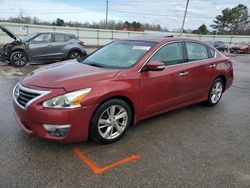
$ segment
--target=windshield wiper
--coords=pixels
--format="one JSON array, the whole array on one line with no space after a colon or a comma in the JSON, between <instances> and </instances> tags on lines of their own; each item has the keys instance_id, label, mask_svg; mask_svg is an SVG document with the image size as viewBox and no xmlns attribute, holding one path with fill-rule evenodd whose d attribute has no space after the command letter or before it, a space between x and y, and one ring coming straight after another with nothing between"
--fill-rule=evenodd
<instances>
[{"instance_id":1,"label":"windshield wiper","mask_svg":"<svg viewBox=\"0 0 250 188\"><path fill-rule=\"evenodd\" d=\"M99 64L93 63L84 63L84 64L97 67L101 67L103 68L105 67Z\"/></svg>"}]
</instances>

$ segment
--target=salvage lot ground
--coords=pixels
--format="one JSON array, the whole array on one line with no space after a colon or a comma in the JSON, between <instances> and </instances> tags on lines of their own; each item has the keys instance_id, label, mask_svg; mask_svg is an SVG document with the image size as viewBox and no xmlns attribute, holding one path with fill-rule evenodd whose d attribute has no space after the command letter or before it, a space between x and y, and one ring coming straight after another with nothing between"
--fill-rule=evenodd
<instances>
[{"instance_id":1,"label":"salvage lot ground","mask_svg":"<svg viewBox=\"0 0 250 188\"><path fill-rule=\"evenodd\" d=\"M234 58L235 80L233 85L224 95L221 102L214 108L205 107L200 104L195 105L161 115L142 122L130 129L124 138L118 142L110 145L101 146L91 142L75 144L62 144L31 137L19 128L12 115L11 93L14 84L26 74L41 65L29 65L20 69L0 63L0 140L1 144L0 151L0 187L103 187L250 187L250 69L250 55L241 55ZM87 156L97 164L102 167L128 156L135 154L141 155L139 159L133 160L97 175L74 153L74 148L78 148Z\"/></svg>"}]
</instances>

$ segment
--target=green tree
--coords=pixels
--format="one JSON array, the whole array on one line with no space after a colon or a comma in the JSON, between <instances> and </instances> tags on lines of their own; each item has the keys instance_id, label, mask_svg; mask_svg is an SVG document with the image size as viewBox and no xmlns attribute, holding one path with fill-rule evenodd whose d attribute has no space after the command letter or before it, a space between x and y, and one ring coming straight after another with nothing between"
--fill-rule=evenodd
<instances>
[{"instance_id":1,"label":"green tree","mask_svg":"<svg viewBox=\"0 0 250 188\"><path fill-rule=\"evenodd\" d=\"M231 9L229 8L222 10L222 14L216 16L215 20L213 20L214 24L210 25L213 28L220 34L225 34L225 32L229 33L230 34L237 34L239 29L243 28L246 23L246 21L248 17L248 11L247 6L240 4L239 5Z\"/></svg>"},{"instance_id":2,"label":"green tree","mask_svg":"<svg viewBox=\"0 0 250 188\"><path fill-rule=\"evenodd\" d=\"M232 8L231 12L232 10L232 16L233 20L232 18L231 28L232 34L237 34L239 29L240 29L240 27L244 25L247 20L248 16L248 10L247 6L240 4L239 5L233 8Z\"/></svg>"},{"instance_id":3,"label":"green tree","mask_svg":"<svg viewBox=\"0 0 250 188\"><path fill-rule=\"evenodd\" d=\"M53 22L52 25L57 26L65 26L64 20L59 18L57 18L56 22Z\"/></svg>"},{"instance_id":4,"label":"green tree","mask_svg":"<svg viewBox=\"0 0 250 188\"><path fill-rule=\"evenodd\" d=\"M204 24L202 24L198 29L198 34L200 34L204 35L208 34L209 31L208 30L206 25Z\"/></svg>"},{"instance_id":5,"label":"green tree","mask_svg":"<svg viewBox=\"0 0 250 188\"><path fill-rule=\"evenodd\" d=\"M231 21L232 23L232 14L231 9L227 8L223 10L222 11L222 15L217 15L215 19L214 21L213 19L214 24L210 25L213 28L219 32L217 33L223 34L229 29L229 25Z\"/></svg>"}]
</instances>

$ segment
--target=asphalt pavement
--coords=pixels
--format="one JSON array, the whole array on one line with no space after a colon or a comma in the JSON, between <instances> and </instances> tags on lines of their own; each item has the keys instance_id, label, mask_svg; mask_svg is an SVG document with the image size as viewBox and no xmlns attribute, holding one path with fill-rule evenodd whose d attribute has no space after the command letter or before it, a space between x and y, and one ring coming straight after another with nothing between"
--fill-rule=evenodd
<instances>
[{"instance_id":1,"label":"asphalt pavement","mask_svg":"<svg viewBox=\"0 0 250 188\"><path fill-rule=\"evenodd\" d=\"M32 70L43 65L29 65L23 68L15 68L0 62L0 173L0 187L105 187L235 187L250 187L250 59L250 55L241 55L233 58L235 62L234 67L235 80L232 87L225 92L219 104L214 107L205 107L201 103L167 113L141 122L136 126L130 129L120 141L109 145L98 145L91 141L74 144L64 144L28 136L18 125L13 116L11 93L15 83ZM101 173L96 174L83 159L87 158L99 168L110 167ZM120 164L109 165L135 154L140 157ZM81 152L82 156L76 153L76 149Z\"/></svg>"}]
</instances>

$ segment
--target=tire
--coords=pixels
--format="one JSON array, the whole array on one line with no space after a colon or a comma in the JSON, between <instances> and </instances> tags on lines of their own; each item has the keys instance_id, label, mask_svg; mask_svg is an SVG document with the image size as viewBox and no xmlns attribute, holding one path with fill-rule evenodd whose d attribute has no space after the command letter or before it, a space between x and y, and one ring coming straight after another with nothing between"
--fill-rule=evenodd
<instances>
[{"instance_id":1,"label":"tire","mask_svg":"<svg viewBox=\"0 0 250 188\"><path fill-rule=\"evenodd\" d=\"M77 50L73 50L72 52L71 50L68 56L68 59L80 59L82 57L82 53L81 52Z\"/></svg>"},{"instance_id":2,"label":"tire","mask_svg":"<svg viewBox=\"0 0 250 188\"><path fill-rule=\"evenodd\" d=\"M109 144L113 142L117 141L122 138L131 124L132 120L132 113L130 108L128 104L124 101L120 99L113 99L104 103L97 109L92 118L91 124L90 127L90 135L93 140L99 144ZM117 120L116 117L120 117Z\"/></svg>"},{"instance_id":3,"label":"tire","mask_svg":"<svg viewBox=\"0 0 250 188\"><path fill-rule=\"evenodd\" d=\"M28 61L28 56L26 55L27 54L21 51L16 51L12 53L10 57L10 61L13 66L18 67L22 67L26 65Z\"/></svg>"},{"instance_id":4,"label":"tire","mask_svg":"<svg viewBox=\"0 0 250 188\"><path fill-rule=\"evenodd\" d=\"M220 100L222 96L224 89L225 85L224 81L220 78L218 78L214 80L212 84L212 88L211 86L208 96L208 100L204 103L208 106L213 106L217 104Z\"/></svg>"}]
</instances>

